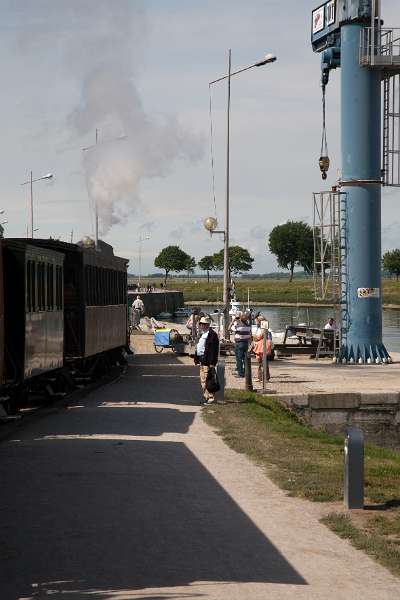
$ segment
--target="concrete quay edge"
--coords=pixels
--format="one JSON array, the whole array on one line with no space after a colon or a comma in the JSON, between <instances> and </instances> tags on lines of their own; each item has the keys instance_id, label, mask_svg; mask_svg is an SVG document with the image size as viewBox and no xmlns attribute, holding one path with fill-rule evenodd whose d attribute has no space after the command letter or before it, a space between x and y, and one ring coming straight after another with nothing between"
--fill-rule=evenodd
<instances>
[{"instance_id":1,"label":"concrete quay edge","mask_svg":"<svg viewBox=\"0 0 400 600\"><path fill-rule=\"evenodd\" d=\"M370 406L377 407L387 407L392 410L396 405L400 408L400 392L394 391L377 392L346 392L342 393L338 392L308 392L296 394L284 394L280 393L274 394L275 398L287 406L295 408L310 408L314 410L329 410L342 409L346 410L366 407Z\"/></svg>"}]
</instances>

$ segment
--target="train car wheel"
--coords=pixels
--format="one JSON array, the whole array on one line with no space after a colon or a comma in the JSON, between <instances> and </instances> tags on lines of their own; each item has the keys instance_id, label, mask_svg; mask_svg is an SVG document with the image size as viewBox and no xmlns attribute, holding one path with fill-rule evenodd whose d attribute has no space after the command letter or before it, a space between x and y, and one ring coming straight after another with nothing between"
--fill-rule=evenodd
<instances>
[{"instance_id":1,"label":"train car wheel","mask_svg":"<svg viewBox=\"0 0 400 600\"><path fill-rule=\"evenodd\" d=\"M162 346L158 346L154 345L155 352L159 353L163 352L163 348L164 349Z\"/></svg>"}]
</instances>

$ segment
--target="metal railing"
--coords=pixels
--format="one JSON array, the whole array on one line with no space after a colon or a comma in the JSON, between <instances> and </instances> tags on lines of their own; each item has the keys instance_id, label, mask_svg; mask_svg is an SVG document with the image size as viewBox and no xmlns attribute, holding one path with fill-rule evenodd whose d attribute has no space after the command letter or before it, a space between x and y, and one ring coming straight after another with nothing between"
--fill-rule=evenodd
<instances>
[{"instance_id":1,"label":"metal railing","mask_svg":"<svg viewBox=\"0 0 400 600\"><path fill-rule=\"evenodd\" d=\"M396 74L388 75L383 79L383 143L382 147L383 161L382 169L383 183L386 186L400 187L400 75Z\"/></svg>"},{"instance_id":2,"label":"metal railing","mask_svg":"<svg viewBox=\"0 0 400 600\"><path fill-rule=\"evenodd\" d=\"M400 69L400 28L394 28L388 29L380 28L374 29L369 27L362 29L360 39L360 54L359 56L360 64L366 66L375 66Z\"/></svg>"}]
</instances>

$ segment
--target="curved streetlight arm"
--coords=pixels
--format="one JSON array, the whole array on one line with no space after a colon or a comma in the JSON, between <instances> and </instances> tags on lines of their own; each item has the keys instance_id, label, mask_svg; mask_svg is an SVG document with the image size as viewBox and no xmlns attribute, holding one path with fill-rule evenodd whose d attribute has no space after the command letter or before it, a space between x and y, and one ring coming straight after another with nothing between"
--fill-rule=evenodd
<instances>
[{"instance_id":1,"label":"curved streetlight arm","mask_svg":"<svg viewBox=\"0 0 400 600\"><path fill-rule=\"evenodd\" d=\"M39 178L26 181L21 184L22 186L25 185L37 182L38 181L44 180L48 180L53 178L53 174L48 174Z\"/></svg>"},{"instance_id":2,"label":"curved streetlight arm","mask_svg":"<svg viewBox=\"0 0 400 600\"><path fill-rule=\"evenodd\" d=\"M270 63L277 61L277 57L273 55L268 55L270 56L267 56L263 59L249 66L240 69L230 74L230 77L232 77L243 72L253 68L263 66ZM225 75L209 83L210 86L215 83L225 80L229 78L229 75Z\"/></svg>"}]
</instances>

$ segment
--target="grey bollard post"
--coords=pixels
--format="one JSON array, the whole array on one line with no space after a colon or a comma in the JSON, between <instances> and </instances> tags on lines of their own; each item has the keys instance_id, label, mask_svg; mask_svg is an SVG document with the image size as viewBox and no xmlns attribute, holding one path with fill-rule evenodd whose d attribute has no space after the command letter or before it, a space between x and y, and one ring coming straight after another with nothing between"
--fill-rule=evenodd
<instances>
[{"instance_id":1,"label":"grey bollard post","mask_svg":"<svg viewBox=\"0 0 400 600\"><path fill-rule=\"evenodd\" d=\"M217 367L217 375L219 382L220 386L220 390L218 391L217 396L218 400L223 401L224 401L225 385L225 362L220 361L222 362L218 362Z\"/></svg>"},{"instance_id":2,"label":"grey bollard post","mask_svg":"<svg viewBox=\"0 0 400 600\"><path fill-rule=\"evenodd\" d=\"M247 351L245 357L245 389L248 391L253 391L252 374L252 370L251 355L249 351Z\"/></svg>"},{"instance_id":3,"label":"grey bollard post","mask_svg":"<svg viewBox=\"0 0 400 600\"><path fill-rule=\"evenodd\" d=\"M344 448L344 502L347 509L364 509L364 434L359 428L349 428L345 439Z\"/></svg>"}]
</instances>

